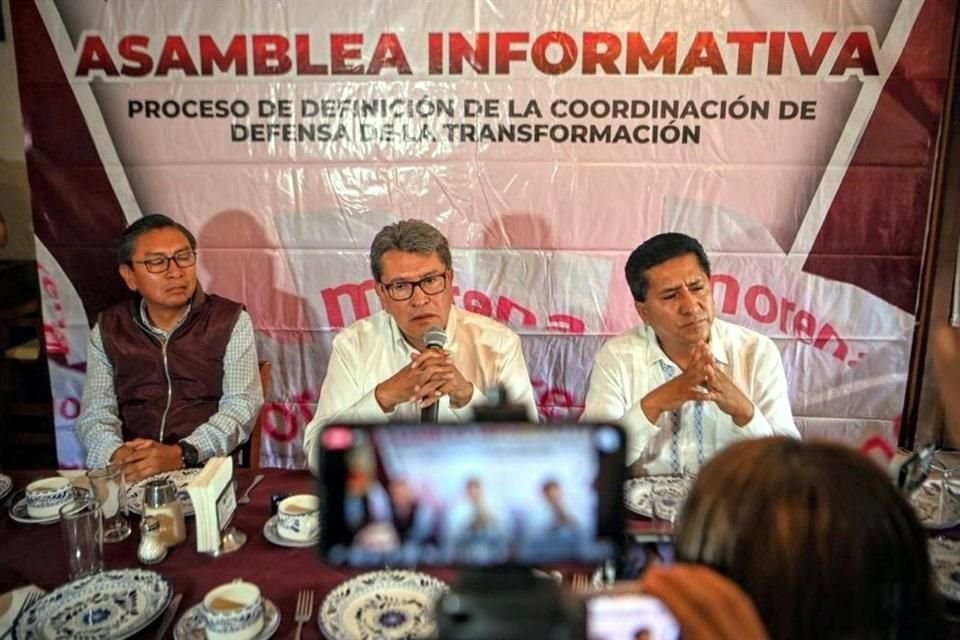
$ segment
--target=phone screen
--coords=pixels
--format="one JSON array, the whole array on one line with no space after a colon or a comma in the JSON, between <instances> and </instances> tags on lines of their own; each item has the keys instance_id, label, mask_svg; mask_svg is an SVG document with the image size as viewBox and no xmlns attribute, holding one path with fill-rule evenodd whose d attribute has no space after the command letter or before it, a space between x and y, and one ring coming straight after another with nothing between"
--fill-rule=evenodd
<instances>
[{"instance_id":1,"label":"phone screen","mask_svg":"<svg viewBox=\"0 0 960 640\"><path fill-rule=\"evenodd\" d=\"M624 433L618 426L582 424L477 423L456 425L411 424L328 426L321 436L321 476L318 490L324 502L320 549L329 563L341 566L400 566L433 565L472 566L577 564L594 565L617 556L623 532Z\"/></svg>"},{"instance_id":2,"label":"phone screen","mask_svg":"<svg viewBox=\"0 0 960 640\"><path fill-rule=\"evenodd\" d=\"M668 608L658 599L652 596L640 594L596 594L586 599L586 640L680 640L680 626Z\"/></svg>"},{"instance_id":3,"label":"phone screen","mask_svg":"<svg viewBox=\"0 0 960 640\"><path fill-rule=\"evenodd\" d=\"M623 547L616 569L616 580L634 580L640 578L653 565L670 565L674 563L675 553L672 538L667 540L640 542L631 542Z\"/></svg>"}]
</instances>

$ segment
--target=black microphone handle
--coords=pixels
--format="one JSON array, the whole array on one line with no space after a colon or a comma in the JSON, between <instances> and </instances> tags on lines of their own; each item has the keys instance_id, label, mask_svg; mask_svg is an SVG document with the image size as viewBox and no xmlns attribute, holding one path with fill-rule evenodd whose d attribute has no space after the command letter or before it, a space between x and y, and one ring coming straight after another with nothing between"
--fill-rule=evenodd
<instances>
[{"instance_id":1,"label":"black microphone handle","mask_svg":"<svg viewBox=\"0 0 960 640\"><path fill-rule=\"evenodd\" d=\"M422 409L421 412L421 423L438 423L439 399L438 397L435 402L431 405ZM427 349L442 349L442 345L436 344L428 344Z\"/></svg>"},{"instance_id":2,"label":"black microphone handle","mask_svg":"<svg viewBox=\"0 0 960 640\"><path fill-rule=\"evenodd\" d=\"M421 411L421 423L432 423L436 424L438 420L439 398L438 401L428 407L423 408Z\"/></svg>"}]
</instances>

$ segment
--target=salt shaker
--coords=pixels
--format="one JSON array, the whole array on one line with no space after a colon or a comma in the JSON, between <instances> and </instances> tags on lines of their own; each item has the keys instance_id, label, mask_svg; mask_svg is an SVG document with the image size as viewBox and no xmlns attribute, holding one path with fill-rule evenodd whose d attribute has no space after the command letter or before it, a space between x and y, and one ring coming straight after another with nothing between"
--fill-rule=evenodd
<instances>
[{"instance_id":1,"label":"salt shaker","mask_svg":"<svg viewBox=\"0 0 960 640\"><path fill-rule=\"evenodd\" d=\"M140 526L141 534L140 544L138 548L138 557L141 563L149 565L158 563L166 557L167 553L167 547L163 542L161 536L161 523L156 517L145 516L142 521Z\"/></svg>"},{"instance_id":2,"label":"salt shaker","mask_svg":"<svg viewBox=\"0 0 960 640\"><path fill-rule=\"evenodd\" d=\"M144 487L143 516L151 516L157 519L160 525L160 537L165 547L172 547L184 541L186 537L186 529L183 509L177 497L177 490L176 485L172 480L166 479L149 480Z\"/></svg>"}]
</instances>

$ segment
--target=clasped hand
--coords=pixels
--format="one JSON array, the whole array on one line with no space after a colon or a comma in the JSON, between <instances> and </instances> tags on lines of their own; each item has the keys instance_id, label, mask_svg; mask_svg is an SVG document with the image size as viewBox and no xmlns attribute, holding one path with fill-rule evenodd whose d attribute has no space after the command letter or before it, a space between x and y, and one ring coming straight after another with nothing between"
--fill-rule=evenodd
<instances>
[{"instance_id":1,"label":"clasped hand","mask_svg":"<svg viewBox=\"0 0 960 640\"><path fill-rule=\"evenodd\" d=\"M124 466L124 478L127 483L134 483L140 480L163 472L175 470L182 467L182 451L178 445L166 445L154 440L138 438L126 442L115 451L111 459L112 462L121 462Z\"/></svg>"},{"instance_id":2,"label":"clasped hand","mask_svg":"<svg viewBox=\"0 0 960 640\"><path fill-rule=\"evenodd\" d=\"M717 365L707 343L701 342L696 345L690 361L682 373L652 391L641 400L641 407L649 420L654 423L662 412L677 410L684 404L691 401L712 401L739 426L747 424L753 417L753 404L729 377Z\"/></svg>"},{"instance_id":3,"label":"clasped hand","mask_svg":"<svg viewBox=\"0 0 960 640\"><path fill-rule=\"evenodd\" d=\"M453 363L450 353L441 349L427 349L422 352L411 355L411 362L391 377L378 385L375 390L375 396L382 409L388 413L393 411L397 405L406 402L416 402L422 409L431 406L443 396L449 395L451 407L458 408L465 406L470 400L473 394L473 384L466 380Z\"/></svg>"}]
</instances>

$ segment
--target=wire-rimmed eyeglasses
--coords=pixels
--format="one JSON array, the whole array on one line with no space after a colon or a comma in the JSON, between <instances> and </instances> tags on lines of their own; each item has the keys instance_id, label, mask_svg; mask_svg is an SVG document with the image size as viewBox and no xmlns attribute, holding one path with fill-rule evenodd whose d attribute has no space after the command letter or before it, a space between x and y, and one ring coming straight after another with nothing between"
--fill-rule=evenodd
<instances>
[{"instance_id":1,"label":"wire-rimmed eyeglasses","mask_svg":"<svg viewBox=\"0 0 960 640\"><path fill-rule=\"evenodd\" d=\"M405 301L411 298L416 287L419 287L423 293L430 296L438 294L444 291L447 285L447 275L449 271L438 274L432 274L415 281L398 281L387 284L381 283L390 298L395 301Z\"/></svg>"},{"instance_id":2,"label":"wire-rimmed eyeglasses","mask_svg":"<svg viewBox=\"0 0 960 640\"><path fill-rule=\"evenodd\" d=\"M155 274L164 273L168 271L171 261L175 262L179 268L183 269L195 265L196 261L196 252L193 250L185 250L176 253L171 256L159 256L139 261L130 261L134 263L143 264L147 271Z\"/></svg>"}]
</instances>

